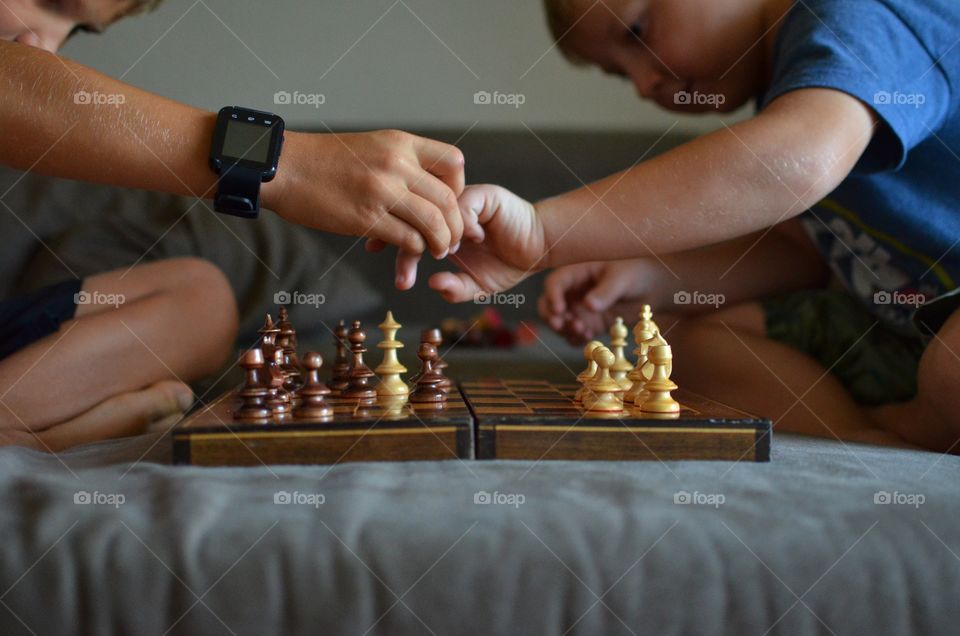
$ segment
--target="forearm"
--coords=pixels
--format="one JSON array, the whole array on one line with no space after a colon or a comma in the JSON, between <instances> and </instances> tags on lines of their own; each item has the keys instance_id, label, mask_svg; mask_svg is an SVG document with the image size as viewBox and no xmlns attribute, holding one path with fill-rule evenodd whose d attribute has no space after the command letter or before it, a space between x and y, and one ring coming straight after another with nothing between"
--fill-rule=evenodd
<instances>
[{"instance_id":1,"label":"forearm","mask_svg":"<svg viewBox=\"0 0 960 636\"><path fill-rule=\"evenodd\" d=\"M874 124L871 112L856 100L830 91L802 91L781 99L755 118L700 138L642 164L575 191L536 204L543 228L549 266L601 259L618 259L676 252L717 243L756 232L799 214L831 192L848 175L870 140Z\"/></svg>"},{"instance_id":2,"label":"forearm","mask_svg":"<svg viewBox=\"0 0 960 636\"><path fill-rule=\"evenodd\" d=\"M177 194L211 197L217 177L208 167L208 156L216 115L211 113L166 99L115 80L86 67L35 48L0 41L0 129L5 131L0 147L0 163L24 170L60 177ZM99 104L83 103L87 95L93 96L87 101L104 100Z\"/></svg>"},{"instance_id":3,"label":"forearm","mask_svg":"<svg viewBox=\"0 0 960 636\"><path fill-rule=\"evenodd\" d=\"M829 278L830 270L798 222L793 220L766 230L718 244L664 256L661 263L652 266L670 270L663 274L663 279L675 281L675 285L658 302L665 305L673 302L672 294L680 291L722 295L728 305L765 297L773 294L823 286Z\"/></svg>"}]
</instances>

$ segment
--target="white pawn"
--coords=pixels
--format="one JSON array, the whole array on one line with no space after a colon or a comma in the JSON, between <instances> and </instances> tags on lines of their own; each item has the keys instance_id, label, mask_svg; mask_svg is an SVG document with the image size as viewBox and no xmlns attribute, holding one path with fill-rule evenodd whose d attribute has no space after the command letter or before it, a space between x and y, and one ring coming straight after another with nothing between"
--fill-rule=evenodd
<instances>
[{"instance_id":1,"label":"white pawn","mask_svg":"<svg viewBox=\"0 0 960 636\"><path fill-rule=\"evenodd\" d=\"M645 388L649 395L642 403L637 402L636 406L640 407L641 411L653 413L676 413L680 411L680 404L671 395L672 391L677 390L678 386L669 378L668 366L672 361L672 351L669 345L658 345L650 348L648 354L648 359L654 366L653 377L646 383Z\"/></svg>"},{"instance_id":2,"label":"white pawn","mask_svg":"<svg viewBox=\"0 0 960 636\"><path fill-rule=\"evenodd\" d=\"M595 378L598 371L597 364L593 358L594 350L603 345L600 341L592 340L584 348L583 352L588 364L587 368L578 375L577 379L582 386L576 393L574 397L574 402L578 403L582 403L589 390L589 384Z\"/></svg>"},{"instance_id":3,"label":"white pawn","mask_svg":"<svg viewBox=\"0 0 960 636\"><path fill-rule=\"evenodd\" d=\"M608 413L619 412L623 410L622 391L619 384L610 376L610 370L615 361L615 356L607 347L602 346L594 350L593 357L599 368L596 379L589 384L589 393L584 399L584 407L588 413Z\"/></svg>"},{"instance_id":4,"label":"white pawn","mask_svg":"<svg viewBox=\"0 0 960 636\"><path fill-rule=\"evenodd\" d=\"M377 395L381 397L387 397L408 396L409 388L401 378L401 374L407 372L407 368L400 363L397 356L397 350L405 346L395 338L402 325L396 322L392 315L392 311L388 311L385 320L378 327L383 331L384 339L376 346L384 350L384 356L381 364L376 367L375 371L381 379L376 389Z\"/></svg>"},{"instance_id":5,"label":"white pawn","mask_svg":"<svg viewBox=\"0 0 960 636\"><path fill-rule=\"evenodd\" d=\"M611 368L611 376L620 386L623 391L629 391L633 383L628 374L633 370L633 366L625 356L624 351L627 344L627 339L628 331L621 317L617 317L609 331L611 338L611 350L614 354L615 358L615 362Z\"/></svg>"}]
</instances>

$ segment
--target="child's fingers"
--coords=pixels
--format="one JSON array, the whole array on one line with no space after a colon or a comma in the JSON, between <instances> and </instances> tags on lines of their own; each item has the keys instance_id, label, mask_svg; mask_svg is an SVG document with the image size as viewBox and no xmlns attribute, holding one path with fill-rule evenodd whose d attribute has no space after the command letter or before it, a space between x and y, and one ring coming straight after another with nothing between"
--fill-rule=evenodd
<instances>
[{"instance_id":1,"label":"child's fingers","mask_svg":"<svg viewBox=\"0 0 960 636\"><path fill-rule=\"evenodd\" d=\"M631 283L626 276L618 276L610 275L607 269L607 274L601 277L598 283L585 295L584 302L589 309L595 312L603 312L622 298L631 287Z\"/></svg>"},{"instance_id":2,"label":"child's fingers","mask_svg":"<svg viewBox=\"0 0 960 636\"><path fill-rule=\"evenodd\" d=\"M580 286L590 278L589 274L584 266L576 266L559 268L548 275L544 283L544 292L553 314L563 314L568 310L567 297L570 290Z\"/></svg>"},{"instance_id":3,"label":"child's fingers","mask_svg":"<svg viewBox=\"0 0 960 636\"><path fill-rule=\"evenodd\" d=\"M402 250L398 250L396 258L396 274L395 285L398 290L408 290L412 288L416 281L418 266L420 259L420 255L407 253Z\"/></svg>"},{"instance_id":4,"label":"child's fingers","mask_svg":"<svg viewBox=\"0 0 960 636\"><path fill-rule=\"evenodd\" d=\"M430 288L440 293L447 302L454 303L472 301L482 289L469 275L461 272L440 272L432 275L427 281Z\"/></svg>"},{"instance_id":5,"label":"child's fingers","mask_svg":"<svg viewBox=\"0 0 960 636\"><path fill-rule=\"evenodd\" d=\"M545 322L555 331L560 332L564 324L564 320L562 315L553 313L551 309L550 304L545 294L542 294L538 299L538 313L541 319Z\"/></svg>"}]
</instances>

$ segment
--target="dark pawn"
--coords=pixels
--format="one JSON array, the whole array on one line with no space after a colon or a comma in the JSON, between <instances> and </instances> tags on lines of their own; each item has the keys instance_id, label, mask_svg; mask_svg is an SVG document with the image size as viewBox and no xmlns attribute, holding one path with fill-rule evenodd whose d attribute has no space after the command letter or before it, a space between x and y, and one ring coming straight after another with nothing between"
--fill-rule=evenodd
<instances>
[{"instance_id":1,"label":"dark pawn","mask_svg":"<svg viewBox=\"0 0 960 636\"><path fill-rule=\"evenodd\" d=\"M376 400L376 392L372 380L376 374L364 363L363 355L367 350L364 346L366 335L361 328L361 321L353 321L348 337L353 357L349 374L348 388L343 391L342 396L349 399Z\"/></svg>"},{"instance_id":2,"label":"dark pawn","mask_svg":"<svg viewBox=\"0 0 960 636\"><path fill-rule=\"evenodd\" d=\"M336 347L336 352L332 370L332 378L328 385L331 390L338 395L342 393L349 385L349 377L351 365L346 343L348 335L348 330L343 320L340 320L334 331L334 343Z\"/></svg>"},{"instance_id":3,"label":"dark pawn","mask_svg":"<svg viewBox=\"0 0 960 636\"><path fill-rule=\"evenodd\" d=\"M234 414L234 419L244 422L263 424L268 423L273 411L265 406L265 401L270 393L269 387L264 383L262 375L265 365L262 349L255 348L246 352L238 364L247 371L244 385L238 394L242 401L242 405Z\"/></svg>"},{"instance_id":4,"label":"dark pawn","mask_svg":"<svg viewBox=\"0 0 960 636\"><path fill-rule=\"evenodd\" d=\"M444 377L432 366L439 356L435 346L427 342L421 342L417 355L422 364L416 383L416 387L409 397L409 401L415 404L428 404L441 405L446 402L446 394L441 387Z\"/></svg>"},{"instance_id":5,"label":"dark pawn","mask_svg":"<svg viewBox=\"0 0 960 636\"><path fill-rule=\"evenodd\" d=\"M452 380L443 374L448 364L439 354L440 347L442 343L442 334L440 328L432 328L423 331L421 338L422 342L426 342L433 345L437 349L438 355L436 360L433 364L433 368L443 377L441 388L444 392L449 392L453 385Z\"/></svg>"},{"instance_id":6,"label":"dark pawn","mask_svg":"<svg viewBox=\"0 0 960 636\"><path fill-rule=\"evenodd\" d=\"M320 354L315 352L308 352L305 356L302 363L307 372L305 383L300 392L301 404L294 412L294 416L299 419L322 419L331 417L333 413L333 407L325 401L325 397L331 393L330 389L320 380L320 370L323 362Z\"/></svg>"}]
</instances>

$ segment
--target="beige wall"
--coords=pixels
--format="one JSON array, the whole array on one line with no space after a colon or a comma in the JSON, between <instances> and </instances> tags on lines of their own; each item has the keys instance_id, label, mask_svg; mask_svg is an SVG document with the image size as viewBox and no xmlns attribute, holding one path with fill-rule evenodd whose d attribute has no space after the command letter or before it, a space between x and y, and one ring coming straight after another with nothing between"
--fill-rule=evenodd
<instances>
[{"instance_id":1,"label":"beige wall","mask_svg":"<svg viewBox=\"0 0 960 636\"><path fill-rule=\"evenodd\" d=\"M572 128L665 130L679 121L675 131L694 133L718 126L716 117L677 117L638 101L628 83L568 65L552 47L539 0L338 0L322 2L307 0L168 0L156 13L119 22L103 36L79 35L65 49L63 54L144 88L212 110L228 103L277 110L294 126L333 127L388 125L403 127L466 129L475 123L487 128ZM474 104L476 91L523 95L523 106ZM274 105L277 91L304 95L323 95L322 105Z\"/></svg>"}]
</instances>

